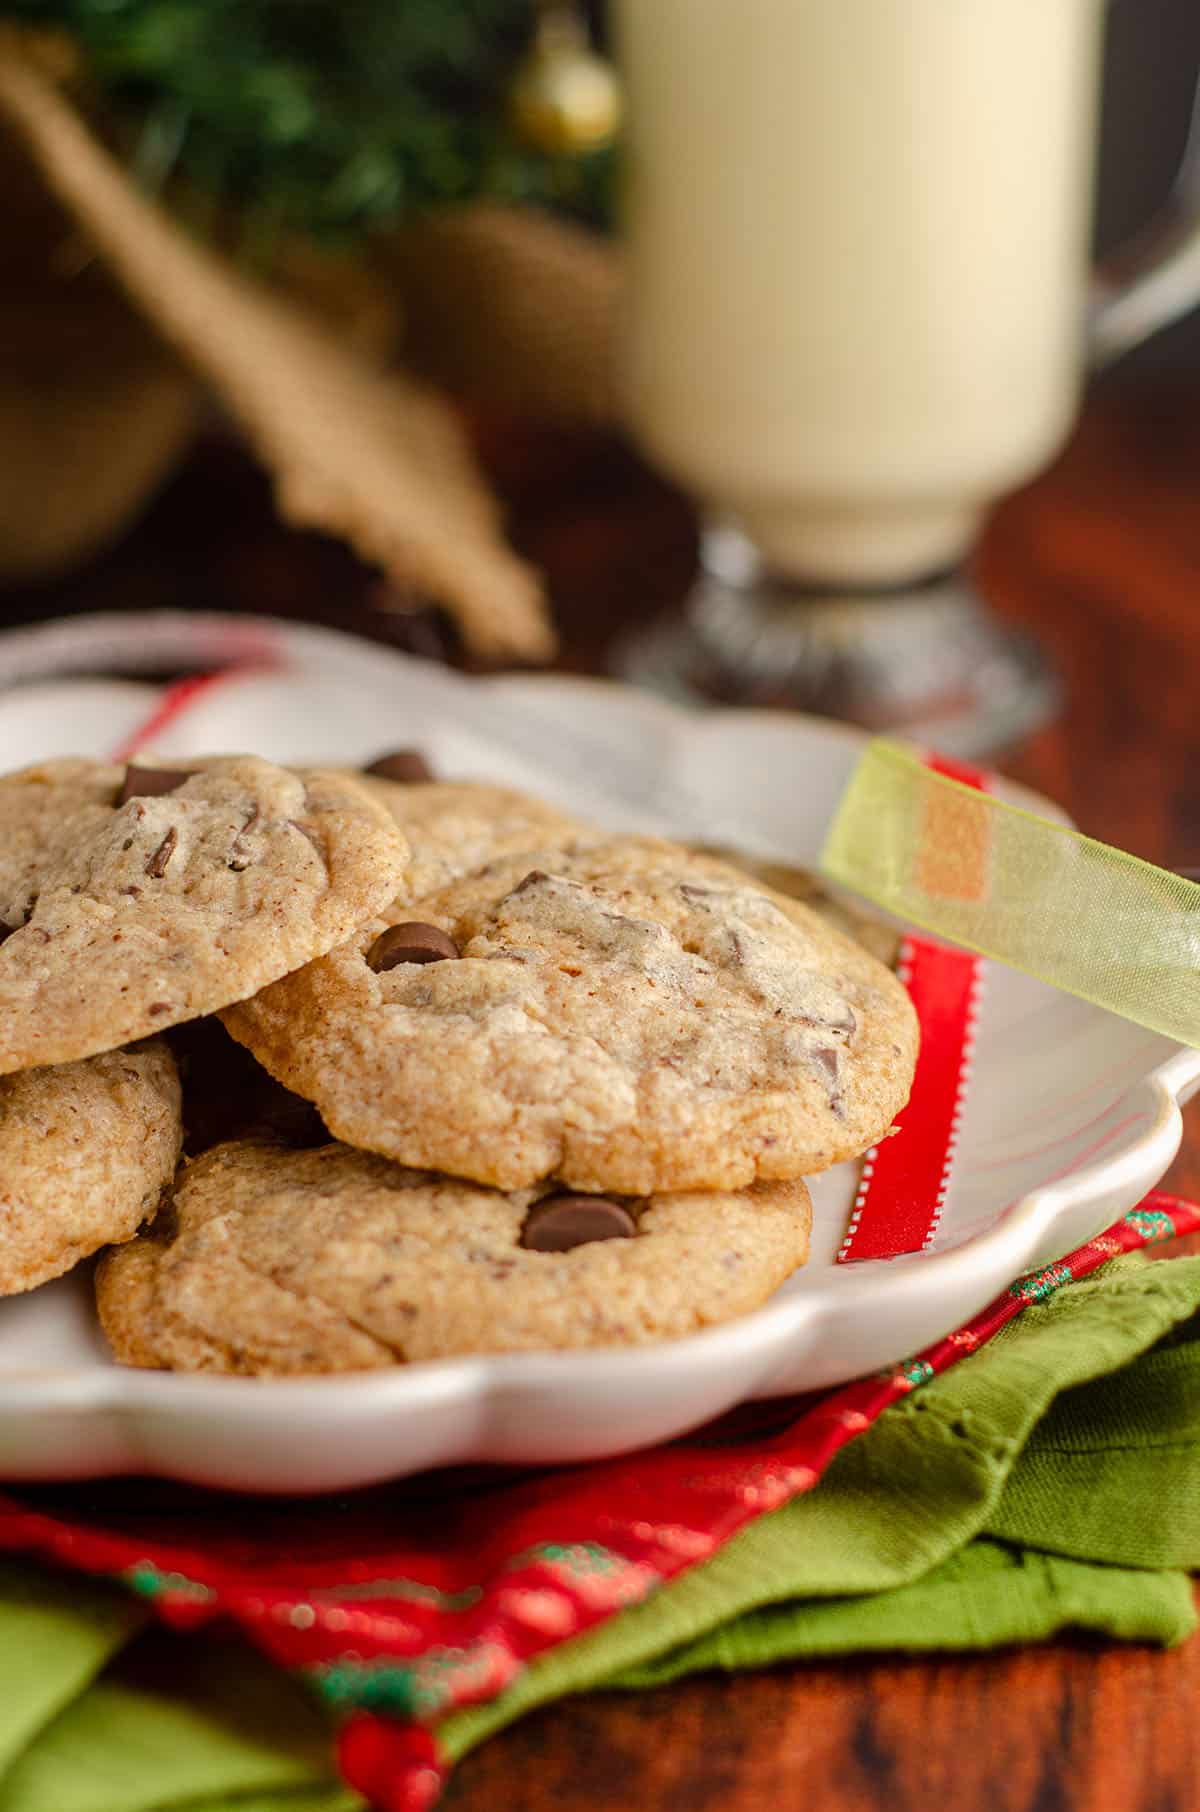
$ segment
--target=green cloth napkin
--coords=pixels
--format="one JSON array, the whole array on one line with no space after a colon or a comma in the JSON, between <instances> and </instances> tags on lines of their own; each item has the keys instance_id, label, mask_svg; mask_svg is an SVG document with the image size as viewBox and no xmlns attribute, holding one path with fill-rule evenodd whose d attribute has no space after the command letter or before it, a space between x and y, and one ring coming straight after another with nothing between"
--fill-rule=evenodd
<instances>
[{"instance_id":1,"label":"green cloth napkin","mask_svg":"<svg viewBox=\"0 0 1200 1812\"><path fill-rule=\"evenodd\" d=\"M1197 1621L1188 1570L1200 1567L1200 1259L1150 1263L1133 1256L1029 1308L985 1348L907 1397L843 1452L814 1491L743 1530L717 1557L662 1588L653 1598L534 1662L496 1702L450 1715L437 1734L451 1760L533 1706L575 1691L654 1686L702 1668L738 1670L783 1660L871 1651L968 1650L1043 1639L1069 1626L1125 1640L1172 1644L1190 1635ZM363 1805L334 1779L327 1724L294 1684L234 1643L149 1629L143 1607L110 1588L13 1561L0 1563L0 1812L340 1812Z\"/></svg>"},{"instance_id":2,"label":"green cloth napkin","mask_svg":"<svg viewBox=\"0 0 1200 1812\"><path fill-rule=\"evenodd\" d=\"M8 1559L0 1561L0 1812L203 1812L355 1812L364 1802L336 1781L328 1732L305 1691L237 1641L208 1638L195 1640L150 1627L144 1603L117 1588Z\"/></svg>"}]
</instances>

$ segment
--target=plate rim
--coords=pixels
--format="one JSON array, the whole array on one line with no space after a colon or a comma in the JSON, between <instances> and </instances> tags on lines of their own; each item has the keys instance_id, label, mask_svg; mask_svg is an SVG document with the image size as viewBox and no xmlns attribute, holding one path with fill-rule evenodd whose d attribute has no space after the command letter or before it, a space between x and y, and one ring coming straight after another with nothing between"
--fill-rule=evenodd
<instances>
[{"instance_id":1,"label":"plate rim","mask_svg":"<svg viewBox=\"0 0 1200 1812\"><path fill-rule=\"evenodd\" d=\"M120 1470L138 1461L138 1411L209 1410L243 1431L269 1417L276 1402L292 1416L310 1404L326 1409L333 1394L352 1419L415 1406L429 1411L476 1401L482 1408L506 1390L537 1391L551 1372L555 1388L622 1384L644 1372L649 1359L658 1374L688 1373L703 1362L718 1368L724 1356L756 1359L763 1371L780 1368L805 1333L819 1339L822 1324L834 1310L832 1292L785 1295L727 1323L655 1345L468 1355L418 1361L374 1373L262 1378L146 1371L99 1361L0 1372L0 1414L10 1423L62 1409L115 1413L129 1451ZM1148 1121L1137 1138L1115 1155L1095 1160L1066 1178L1036 1186L1001 1211L991 1223L951 1249L845 1268L837 1278L835 1307L868 1314L916 1291L952 1290L958 1275L1013 1282L1058 1221L1107 1191L1163 1174L1182 1142L1182 1103L1200 1087L1200 1051L1181 1047L1122 1091L1119 1102L1142 1096ZM730 708L703 713L612 680L572 674L518 673L477 677L322 626L220 613L105 613L0 635L0 712L10 689L3 684L3 653L11 635L28 647L113 631L166 631L198 640L236 625L240 631L270 630L302 654L362 648L438 675L439 684L514 694L536 691L582 692L687 733L705 723L765 725L788 734L800 729L851 750L863 747L867 732L798 713ZM1005 780L1005 795L1064 822L1065 814L1034 790ZM152 1469L167 1476L196 1476L158 1459ZM54 676L29 673L27 682Z\"/></svg>"}]
</instances>

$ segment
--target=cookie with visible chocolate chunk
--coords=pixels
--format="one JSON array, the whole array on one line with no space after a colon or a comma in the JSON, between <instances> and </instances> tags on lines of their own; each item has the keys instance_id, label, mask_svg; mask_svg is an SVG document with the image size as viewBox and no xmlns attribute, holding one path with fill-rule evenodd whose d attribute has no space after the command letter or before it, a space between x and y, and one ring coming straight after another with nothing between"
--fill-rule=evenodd
<instances>
[{"instance_id":1,"label":"cookie with visible chocolate chunk","mask_svg":"<svg viewBox=\"0 0 1200 1812\"><path fill-rule=\"evenodd\" d=\"M335 1138L398 1160L514 1190L553 1176L574 1188L645 1195L657 1190L740 1189L757 1180L802 1176L862 1152L884 1134L909 1093L917 1044L917 1022L904 988L879 962L805 906L764 888L732 867L657 839L592 836L491 861L404 910L408 942L439 933L459 955L391 964L387 920L377 921L340 949L223 1014L225 1025L283 1084L315 1102Z\"/></svg>"},{"instance_id":2,"label":"cookie with visible chocolate chunk","mask_svg":"<svg viewBox=\"0 0 1200 1812\"><path fill-rule=\"evenodd\" d=\"M806 1258L812 1210L803 1182L760 1184L743 1194L685 1195L573 1203L539 1188L507 1193L410 1170L336 1144L305 1152L260 1143L232 1143L214 1149L184 1168L172 1205L141 1239L106 1256L97 1273L100 1320L117 1359L132 1366L261 1374L353 1371L464 1353L642 1344L685 1335L755 1308Z\"/></svg>"},{"instance_id":3,"label":"cookie with visible chocolate chunk","mask_svg":"<svg viewBox=\"0 0 1200 1812\"><path fill-rule=\"evenodd\" d=\"M0 1295L26 1291L65 1272L106 1244L129 1240L155 1212L174 1174L182 1140L179 1082L171 1052L160 1039L127 1050L111 1052L79 1062L33 1070L0 1079Z\"/></svg>"},{"instance_id":4,"label":"cookie with visible chocolate chunk","mask_svg":"<svg viewBox=\"0 0 1200 1812\"><path fill-rule=\"evenodd\" d=\"M388 813L356 781L330 773L295 774L251 756L209 759L181 772L119 768L89 761L56 761L0 779L0 1073L74 1060L119 1046L241 999L338 944L394 897L404 877L408 846Z\"/></svg>"},{"instance_id":5,"label":"cookie with visible chocolate chunk","mask_svg":"<svg viewBox=\"0 0 1200 1812\"><path fill-rule=\"evenodd\" d=\"M900 933L882 917L856 902L831 891L818 873L796 865L748 856L736 850L713 846L701 851L733 864L774 891L800 901L859 943L880 961L890 967L896 964L901 942Z\"/></svg>"},{"instance_id":6,"label":"cookie with visible chocolate chunk","mask_svg":"<svg viewBox=\"0 0 1200 1812\"><path fill-rule=\"evenodd\" d=\"M475 781L401 782L366 771L361 782L389 812L410 845L410 858L399 899L412 903L462 875L475 871L499 856L571 840L589 827L542 800L513 789Z\"/></svg>"}]
</instances>

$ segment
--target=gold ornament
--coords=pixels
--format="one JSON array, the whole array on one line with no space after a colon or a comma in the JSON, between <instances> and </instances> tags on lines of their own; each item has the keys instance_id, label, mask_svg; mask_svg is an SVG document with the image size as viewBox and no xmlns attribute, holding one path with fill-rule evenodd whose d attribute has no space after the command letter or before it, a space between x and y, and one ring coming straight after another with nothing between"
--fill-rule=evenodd
<instances>
[{"instance_id":1,"label":"gold ornament","mask_svg":"<svg viewBox=\"0 0 1200 1812\"><path fill-rule=\"evenodd\" d=\"M592 49L584 23L572 5L557 3L543 8L532 47L517 72L509 95L509 117L515 131L526 145L549 155L576 155L610 146L616 136L622 112L620 87L613 66Z\"/></svg>"}]
</instances>

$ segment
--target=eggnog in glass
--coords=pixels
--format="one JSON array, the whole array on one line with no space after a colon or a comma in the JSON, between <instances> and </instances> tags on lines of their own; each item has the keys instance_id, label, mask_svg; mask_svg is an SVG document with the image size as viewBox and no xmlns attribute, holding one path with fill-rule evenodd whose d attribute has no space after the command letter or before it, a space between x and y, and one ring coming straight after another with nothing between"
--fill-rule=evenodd
<instances>
[{"instance_id":1,"label":"eggnog in glass","mask_svg":"<svg viewBox=\"0 0 1200 1812\"><path fill-rule=\"evenodd\" d=\"M698 497L708 512L703 568L685 627L643 636L630 655L631 670L672 688L743 699L784 698L877 725L905 724L965 753L1007 738L1046 710L1053 691L1035 652L991 623L962 573L990 504L1045 466L1065 439L1078 408L1090 290L1089 245L1104 0L617 0L616 25L629 105L623 194L629 277L621 378L629 422L648 456Z\"/></svg>"}]
</instances>

